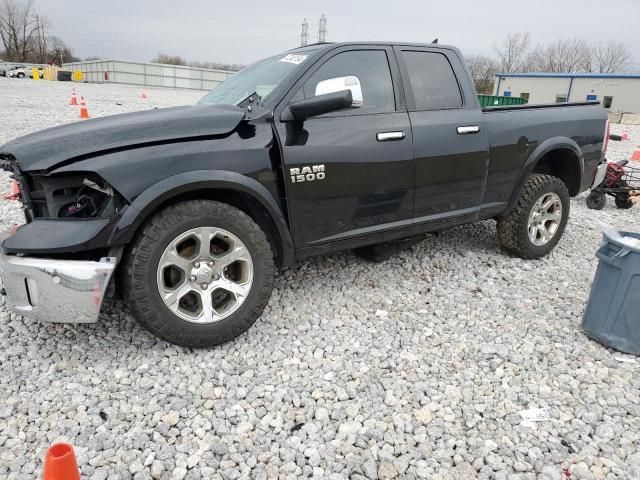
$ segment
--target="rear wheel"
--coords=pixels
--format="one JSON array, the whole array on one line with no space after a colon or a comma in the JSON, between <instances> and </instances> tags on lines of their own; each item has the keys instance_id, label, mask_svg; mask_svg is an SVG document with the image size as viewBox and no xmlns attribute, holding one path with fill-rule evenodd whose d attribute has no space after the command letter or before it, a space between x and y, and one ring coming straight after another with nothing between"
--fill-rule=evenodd
<instances>
[{"instance_id":1,"label":"rear wheel","mask_svg":"<svg viewBox=\"0 0 640 480\"><path fill-rule=\"evenodd\" d=\"M547 255L558 243L566 227L570 208L570 198L566 185L556 177L540 174L533 174L527 180L513 209L506 215L498 219L497 230L499 242L504 249L524 259L536 259Z\"/></svg>"},{"instance_id":2,"label":"rear wheel","mask_svg":"<svg viewBox=\"0 0 640 480\"><path fill-rule=\"evenodd\" d=\"M624 193L620 193L616 195L615 199L615 203L618 209L629 209L633 206L633 202L630 197L629 193L625 192ZM620 180L617 185L617 187L622 189L628 187L628 183L624 180Z\"/></svg>"},{"instance_id":3,"label":"rear wheel","mask_svg":"<svg viewBox=\"0 0 640 480\"><path fill-rule=\"evenodd\" d=\"M598 210L602 210L606 206L607 200L606 195L599 191L594 190L587 196L586 200L586 204L589 209Z\"/></svg>"},{"instance_id":4,"label":"rear wheel","mask_svg":"<svg viewBox=\"0 0 640 480\"><path fill-rule=\"evenodd\" d=\"M633 204L632 200L631 199L628 194L623 194L622 196L618 197L615 198L615 203L618 209L628 209L632 208Z\"/></svg>"},{"instance_id":5,"label":"rear wheel","mask_svg":"<svg viewBox=\"0 0 640 480\"><path fill-rule=\"evenodd\" d=\"M213 201L195 200L176 204L160 212L147 223L136 239L125 261L123 272L124 293L132 311L144 327L159 338L178 345L193 347L208 347L229 341L248 329L263 311L271 294L274 272L273 256L269 242L260 227L245 213L229 205Z\"/></svg>"}]
</instances>

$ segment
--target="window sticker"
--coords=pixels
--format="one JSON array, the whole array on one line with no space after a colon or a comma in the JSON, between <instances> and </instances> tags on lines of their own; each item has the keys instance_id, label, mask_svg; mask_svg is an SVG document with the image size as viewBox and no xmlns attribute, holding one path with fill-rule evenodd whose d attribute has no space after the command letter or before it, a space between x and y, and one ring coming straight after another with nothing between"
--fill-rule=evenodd
<instances>
[{"instance_id":1,"label":"window sticker","mask_svg":"<svg viewBox=\"0 0 640 480\"><path fill-rule=\"evenodd\" d=\"M309 55L289 54L279 60L282 62L291 63L298 65L302 63L308 56Z\"/></svg>"}]
</instances>

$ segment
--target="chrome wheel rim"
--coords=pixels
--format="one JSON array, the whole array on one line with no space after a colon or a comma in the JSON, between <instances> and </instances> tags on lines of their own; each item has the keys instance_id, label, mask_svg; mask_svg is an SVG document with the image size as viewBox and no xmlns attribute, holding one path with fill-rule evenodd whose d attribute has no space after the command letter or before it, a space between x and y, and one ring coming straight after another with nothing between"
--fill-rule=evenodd
<instances>
[{"instance_id":1,"label":"chrome wheel rim","mask_svg":"<svg viewBox=\"0 0 640 480\"><path fill-rule=\"evenodd\" d=\"M559 229L562 220L563 208L561 198L555 193L551 192L542 195L534 205L530 213L528 224L528 235L531 242L537 246L543 246L549 243L556 235Z\"/></svg>"},{"instance_id":2,"label":"chrome wheel rim","mask_svg":"<svg viewBox=\"0 0 640 480\"><path fill-rule=\"evenodd\" d=\"M235 235L223 229L212 227L198 227L184 232L171 241L162 254L157 269L157 287L163 302L172 313L187 321L202 324L218 322L230 316L244 303L251 289L254 269L251 255L242 241Z\"/></svg>"}]
</instances>

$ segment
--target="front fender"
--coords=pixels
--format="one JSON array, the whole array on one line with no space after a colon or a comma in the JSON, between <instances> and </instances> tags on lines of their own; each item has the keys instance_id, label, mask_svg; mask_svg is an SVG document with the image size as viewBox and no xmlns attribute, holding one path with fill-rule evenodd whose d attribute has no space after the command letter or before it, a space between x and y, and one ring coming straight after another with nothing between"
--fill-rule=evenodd
<instances>
[{"instance_id":1,"label":"front fender","mask_svg":"<svg viewBox=\"0 0 640 480\"><path fill-rule=\"evenodd\" d=\"M524 165L516 182L509 201L508 207L505 213L508 213L514 206L517 201L523 186L539 161L548 153L554 150L564 149L572 151L575 155L578 161L579 176L579 184L581 184L584 173L584 160L582 152L578 144L573 139L566 137L552 137L542 142L532 151Z\"/></svg>"},{"instance_id":2,"label":"front fender","mask_svg":"<svg viewBox=\"0 0 640 480\"><path fill-rule=\"evenodd\" d=\"M177 198L186 193L205 190L231 191L245 194L250 196L266 210L274 224L281 241L282 266L286 267L293 263L294 255L293 241L284 215L280 207L266 187L250 177L234 172L215 170L197 170L174 175L154 184L137 196L124 212L112 232L109 241L110 246L121 246L130 242L138 229L159 207L173 198Z\"/></svg>"}]
</instances>

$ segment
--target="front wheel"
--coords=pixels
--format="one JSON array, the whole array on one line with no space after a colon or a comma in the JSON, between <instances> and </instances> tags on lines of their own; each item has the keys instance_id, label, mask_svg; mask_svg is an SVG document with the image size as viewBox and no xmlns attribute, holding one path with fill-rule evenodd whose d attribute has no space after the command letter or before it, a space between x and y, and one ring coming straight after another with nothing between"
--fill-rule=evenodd
<instances>
[{"instance_id":1,"label":"front wheel","mask_svg":"<svg viewBox=\"0 0 640 480\"><path fill-rule=\"evenodd\" d=\"M497 228L499 242L504 249L524 259L536 259L547 255L558 243L566 227L570 208L570 197L566 186L559 178L548 175L532 174L527 180L513 209L504 216L498 219Z\"/></svg>"},{"instance_id":2,"label":"front wheel","mask_svg":"<svg viewBox=\"0 0 640 480\"><path fill-rule=\"evenodd\" d=\"M190 347L209 347L229 341L248 329L263 312L271 293L274 274L273 254L268 239L258 225L245 213L229 205L213 201L195 200L175 204L158 213L144 226L126 257L123 272L124 294L132 311L144 327L159 338L178 345Z\"/></svg>"},{"instance_id":3,"label":"front wheel","mask_svg":"<svg viewBox=\"0 0 640 480\"><path fill-rule=\"evenodd\" d=\"M602 192L594 190L587 196L586 200L586 204L589 209L596 210L602 210L606 206L607 200L606 195Z\"/></svg>"}]
</instances>

